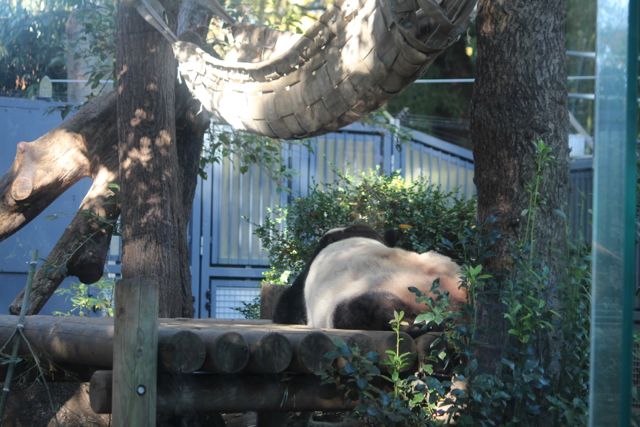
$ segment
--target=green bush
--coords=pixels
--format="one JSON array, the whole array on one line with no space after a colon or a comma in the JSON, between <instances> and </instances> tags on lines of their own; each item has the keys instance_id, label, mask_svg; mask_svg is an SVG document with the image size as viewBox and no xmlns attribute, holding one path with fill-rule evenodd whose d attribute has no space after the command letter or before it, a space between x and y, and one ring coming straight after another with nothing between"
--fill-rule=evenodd
<instances>
[{"instance_id":1,"label":"green bush","mask_svg":"<svg viewBox=\"0 0 640 427\"><path fill-rule=\"evenodd\" d=\"M271 270L266 273L265 280L270 283L291 283L310 257L316 243L325 232L332 228L358 223L367 224L382 234L388 230L399 230L401 234L398 246L419 252L435 250L460 261L460 255L469 252L470 236L475 237L471 230L475 230L475 201L465 199L455 193L444 192L422 179L409 183L397 175L387 176L372 171L356 177L342 174L334 183L322 186L316 185L310 189L308 196L295 199L289 207L273 210L268 213L262 226L257 227L256 233L269 255Z\"/></svg>"}]
</instances>

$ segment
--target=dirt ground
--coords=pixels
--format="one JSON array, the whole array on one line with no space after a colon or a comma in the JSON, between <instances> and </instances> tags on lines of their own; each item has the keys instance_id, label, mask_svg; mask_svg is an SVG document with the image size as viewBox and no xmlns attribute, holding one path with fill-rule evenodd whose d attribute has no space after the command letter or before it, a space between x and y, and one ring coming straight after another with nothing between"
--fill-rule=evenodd
<instances>
[{"instance_id":1,"label":"dirt ground","mask_svg":"<svg viewBox=\"0 0 640 427\"><path fill-rule=\"evenodd\" d=\"M59 426L80 427L105 427L110 425L110 417L106 415L99 415L94 413L89 406L89 391L87 383L54 382L56 383L48 383L46 387L38 383L12 385L3 420L3 427L55 427Z\"/></svg>"}]
</instances>

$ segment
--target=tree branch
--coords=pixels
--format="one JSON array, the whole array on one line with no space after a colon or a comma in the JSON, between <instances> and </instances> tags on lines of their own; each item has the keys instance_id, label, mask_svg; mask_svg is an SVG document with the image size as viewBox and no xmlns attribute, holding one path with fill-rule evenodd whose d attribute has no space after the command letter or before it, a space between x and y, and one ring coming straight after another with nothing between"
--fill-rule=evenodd
<instances>
[{"instance_id":1,"label":"tree branch","mask_svg":"<svg viewBox=\"0 0 640 427\"><path fill-rule=\"evenodd\" d=\"M93 100L72 117L53 130L31 142L21 142L17 144L16 156L11 168L0 180L0 242L20 229L41 212L61 194L83 177L95 177L101 165L109 162L109 158L118 155L113 151L114 133L111 128L115 117L114 95L108 95Z\"/></svg>"},{"instance_id":2,"label":"tree branch","mask_svg":"<svg viewBox=\"0 0 640 427\"><path fill-rule=\"evenodd\" d=\"M33 287L28 308L28 314L34 314L39 312L63 280L68 276L77 276L82 283L94 283L102 277L106 258L115 222L120 213L120 208L115 195L109 187L110 183L117 180L117 165L109 167L105 166L101 167L89 191L83 201L79 210L50 253L43 265L36 273ZM25 292L21 291L11 304L9 311L13 314L19 312Z\"/></svg>"}]
</instances>

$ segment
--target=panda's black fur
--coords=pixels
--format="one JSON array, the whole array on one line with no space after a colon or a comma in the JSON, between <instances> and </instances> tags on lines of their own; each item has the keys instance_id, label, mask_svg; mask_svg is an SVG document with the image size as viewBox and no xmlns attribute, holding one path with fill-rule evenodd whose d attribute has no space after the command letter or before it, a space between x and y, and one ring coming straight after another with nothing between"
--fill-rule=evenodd
<instances>
[{"instance_id":1,"label":"panda's black fur","mask_svg":"<svg viewBox=\"0 0 640 427\"><path fill-rule=\"evenodd\" d=\"M459 288L459 267L450 259L433 251L420 254L392 247L397 235L393 233L385 233L385 239L368 226L355 225L329 231L322 238L304 270L296 279L292 287L286 291L277 304L273 320L277 323L299 323L317 327L378 330L389 328L388 322L393 316L393 311L404 310L409 320L424 308L415 302L415 296L407 290L411 285L429 294L433 280L440 279L441 289L450 293L450 299L454 304L466 300L466 292Z\"/></svg>"}]
</instances>

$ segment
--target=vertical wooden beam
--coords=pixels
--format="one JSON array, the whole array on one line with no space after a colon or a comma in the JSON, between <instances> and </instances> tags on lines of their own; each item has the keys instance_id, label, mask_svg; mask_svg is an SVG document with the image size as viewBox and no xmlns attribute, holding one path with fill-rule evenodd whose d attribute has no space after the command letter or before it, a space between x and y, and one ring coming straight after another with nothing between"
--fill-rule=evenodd
<instances>
[{"instance_id":1,"label":"vertical wooden beam","mask_svg":"<svg viewBox=\"0 0 640 427\"><path fill-rule=\"evenodd\" d=\"M156 425L157 354L158 342L158 288L156 284L144 279L124 279L117 282L115 289L116 312L114 326L113 387L112 405L113 411L113 423L114 427L135 426L147 426L151 427Z\"/></svg>"}]
</instances>

